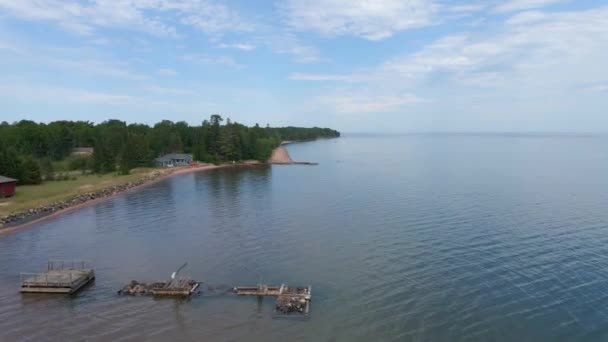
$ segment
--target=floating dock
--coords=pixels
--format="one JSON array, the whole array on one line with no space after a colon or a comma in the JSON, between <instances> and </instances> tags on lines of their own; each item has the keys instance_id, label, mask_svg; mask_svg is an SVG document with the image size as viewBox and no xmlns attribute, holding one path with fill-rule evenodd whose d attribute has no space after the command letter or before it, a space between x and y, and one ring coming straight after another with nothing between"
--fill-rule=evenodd
<instances>
[{"instance_id":1,"label":"floating dock","mask_svg":"<svg viewBox=\"0 0 608 342\"><path fill-rule=\"evenodd\" d=\"M95 278L94 270L90 267L86 261L66 261L54 260L47 263L47 271L42 273L21 273L20 278L20 292L25 293L51 293L70 294L74 293L80 289Z\"/></svg>"},{"instance_id":2,"label":"floating dock","mask_svg":"<svg viewBox=\"0 0 608 342\"><path fill-rule=\"evenodd\" d=\"M198 282L188 279L180 279L164 282L141 283L136 281L132 281L117 292L118 294L125 295L142 295L163 296L186 297L195 294L200 284Z\"/></svg>"},{"instance_id":3,"label":"floating dock","mask_svg":"<svg viewBox=\"0 0 608 342\"><path fill-rule=\"evenodd\" d=\"M179 272L187 266L187 263L183 263L176 271L171 274L171 280L162 282L142 283L133 280L118 291L118 294L125 295L146 295L159 296L186 297L195 293L200 285L200 283L188 278L178 277Z\"/></svg>"},{"instance_id":4,"label":"floating dock","mask_svg":"<svg viewBox=\"0 0 608 342\"><path fill-rule=\"evenodd\" d=\"M256 286L241 286L233 288L234 293L240 296L255 296L260 297L269 296L276 297L275 314L280 315L300 314L304 315L308 315L310 311L311 293L311 286L305 287L289 287L284 284L280 286L274 286L263 284Z\"/></svg>"}]
</instances>

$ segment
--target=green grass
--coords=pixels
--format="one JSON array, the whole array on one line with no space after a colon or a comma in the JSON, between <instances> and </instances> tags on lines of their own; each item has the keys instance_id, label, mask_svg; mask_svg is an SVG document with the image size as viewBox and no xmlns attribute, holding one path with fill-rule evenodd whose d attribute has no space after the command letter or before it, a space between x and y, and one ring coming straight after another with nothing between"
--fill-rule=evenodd
<instances>
[{"instance_id":1,"label":"green grass","mask_svg":"<svg viewBox=\"0 0 608 342\"><path fill-rule=\"evenodd\" d=\"M121 184L141 178L155 169L152 168L140 168L132 171L130 175L104 174L106 175L79 175L76 180L56 181L49 181L39 185L25 185L17 187L15 196L4 199L0 199L0 216L4 216L13 212L26 210L40 206L47 205L54 202L67 199L80 193L85 193Z\"/></svg>"}]
</instances>

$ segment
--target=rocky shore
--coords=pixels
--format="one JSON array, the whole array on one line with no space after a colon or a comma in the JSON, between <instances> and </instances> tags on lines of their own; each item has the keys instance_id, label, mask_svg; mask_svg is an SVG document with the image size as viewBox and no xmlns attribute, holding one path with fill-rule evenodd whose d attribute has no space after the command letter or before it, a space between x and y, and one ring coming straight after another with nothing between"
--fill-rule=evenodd
<instances>
[{"instance_id":1,"label":"rocky shore","mask_svg":"<svg viewBox=\"0 0 608 342\"><path fill-rule=\"evenodd\" d=\"M28 219L46 216L65 209L76 207L91 201L109 197L133 188L155 181L172 173L171 171L167 172L163 171L155 171L137 180L113 186L99 190L75 195L75 196L66 200L55 202L48 205L41 206L27 210L12 213L6 216L0 217L0 230L5 227L20 223Z\"/></svg>"}]
</instances>

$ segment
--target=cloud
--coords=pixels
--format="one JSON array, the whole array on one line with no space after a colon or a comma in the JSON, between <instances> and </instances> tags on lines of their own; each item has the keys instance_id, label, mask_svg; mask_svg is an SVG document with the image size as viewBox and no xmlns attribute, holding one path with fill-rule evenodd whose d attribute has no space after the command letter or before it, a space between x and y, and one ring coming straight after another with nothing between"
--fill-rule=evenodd
<instances>
[{"instance_id":1,"label":"cloud","mask_svg":"<svg viewBox=\"0 0 608 342\"><path fill-rule=\"evenodd\" d=\"M565 82L572 78L595 77L588 74L564 73L573 69L585 70L596 69L595 75L603 74L600 61L608 57L608 52L604 47L608 45L608 23L605 19L608 15L608 6L592 10L555 13L528 12L518 14L508 19L502 30L494 34L474 33L455 34L443 37L412 54L390 59L370 71L367 78L378 79L399 79L404 82L437 81L453 81L480 80L485 76L494 81L501 76L510 79L519 78L529 83L534 80L526 76L534 72L546 72L554 74L552 78L559 77ZM500 86L494 83L487 86Z\"/></svg>"},{"instance_id":2,"label":"cloud","mask_svg":"<svg viewBox=\"0 0 608 342\"><path fill-rule=\"evenodd\" d=\"M315 63L323 60L318 49L316 47L302 43L296 35L292 33L279 33L265 38L264 40L271 50L279 54L287 54L293 56L295 61L298 63Z\"/></svg>"},{"instance_id":3,"label":"cloud","mask_svg":"<svg viewBox=\"0 0 608 342\"><path fill-rule=\"evenodd\" d=\"M423 100L412 94L386 95L374 95L358 93L346 95L342 94L326 95L318 97L317 102L322 106L327 106L335 112L344 114L353 113L374 113L393 112L401 108L406 105L423 102Z\"/></svg>"},{"instance_id":4,"label":"cloud","mask_svg":"<svg viewBox=\"0 0 608 342\"><path fill-rule=\"evenodd\" d=\"M208 65L222 65L237 68L241 68L245 67L245 66L236 62L233 57L229 56L215 56L203 54L186 54L180 57L183 61L190 62L195 64Z\"/></svg>"},{"instance_id":5,"label":"cloud","mask_svg":"<svg viewBox=\"0 0 608 342\"><path fill-rule=\"evenodd\" d=\"M491 31L466 32L444 36L414 52L391 58L377 65L342 74L291 73L290 80L324 82L341 82L343 86L332 94L331 88L324 88L320 104L333 108L338 112L368 112L398 110L404 105L421 98L438 106L475 99L504 104L505 99L514 98L522 100L526 98L537 102L539 98L548 98L556 103L572 95L572 89L576 89L580 84L594 84L588 89L596 92L605 91L608 72L604 65L608 57L608 21L608 6L588 10L560 12L530 12L519 13L507 19L504 24ZM374 93L360 92L360 88L375 89ZM404 97L396 94L409 94L414 97Z\"/></svg>"},{"instance_id":6,"label":"cloud","mask_svg":"<svg viewBox=\"0 0 608 342\"><path fill-rule=\"evenodd\" d=\"M608 92L608 83L600 83L596 84L584 87L584 89L589 91L596 92Z\"/></svg>"},{"instance_id":7,"label":"cloud","mask_svg":"<svg viewBox=\"0 0 608 342\"><path fill-rule=\"evenodd\" d=\"M123 63L107 62L107 61L85 58L80 59L64 57L55 57L38 59L38 62L55 68L60 68L65 70L70 73L77 71L84 74L93 74L134 81L143 81L149 79L149 76L140 74L129 69L128 66Z\"/></svg>"},{"instance_id":8,"label":"cloud","mask_svg":"<svg viewBox=\"0 0 608 342\"><path fill-rule=\"evenodd\" d=\"M506 22L507 25L517 25L530 24L541 21L545 18L545 13L538 11L525 11L527 12L522 12L515 15L509 18Z\"/></svg>"},{"instance_id":9,"label":"cloud","mask_svg":"<svg viewBox=\"0 0 608 342\"><path fill-rule=\"evenodd\" d=\"M144 92L148 93L152 93L162 95L193 95L197 93L193 90L188 88L177 88L165 87L152 84L144 84L141 88Z\"/></svg>"},{"instance_id":10,"label":"cloud","mask_svg":"<svg viewBox=\"0 0 608 342\"><path fill-rule=\"evenodd\" d=\"M568 0L510 0L496 6L494 9L495 12L510 12L540 8L566 1Z\"/></svg>"},{"instance_id":11,"label":"cloud","mask_svg":"<svg viewBox=\"0 0 608 342\"><path fill-rule=\"evenodd\" d=\"M251 51L255 49L256 47L255 45L246 43L236 43L228 44L222 43L217 46L218 48L231 49L236 49L246 51Z\"/></svg>"},{"instance_id":12,"label":"cloud","mask_svg":"<svg viewBox=\"0 0 608 342\"><path fill-rule=\"evenodd\" d=\"M345 81L343 82L353 81L356 77L350 75L328 74L319 74L297 73L298 72L290 74L289 79L299 81Z\"/></svg>"},{"instance_id":13,"label":"cloud","mask_svg":"<svg viewBox=\"0 0 608 342\"><path fill-rule=\"evenodd\" d=\"M181 9L181 13L184 15L181 20L182 24L194 27L203 32L211 34L216 34L226 32L244 32L253 30L253 25L244 20L234 11L230 9L225 5L208 1L198 0L187 0L181 2L184 6L175 5L172 7Z\"/></svg>"},{"instance_id":14,"label":"cloud","mask_svg":"<svg viewBox=\"0 0 608 342\"><path fill-rule=\"evenodd\" d=\"M210 0L101 0L82 2L74 0L0 0L0 8L14 17L26 20L52 22L66 30L79 35L88 35L93 33L96 28L112 28L139 31L159 36L178 36L176 27L180 24L193 27L208 34L219 34L225 32L239 32L251 29L251 25L245 22L237 13L226 6ZM164 12L172 15L161 16Z\"/></svg>"},{"instance_id":15,"label":"cloud","mask_svg":"<svg viewBox=\"0 0 608 342\"><path fill-rule=\"evenodd\" d=\"M280 6L289 26L299 31L312 31L327 36L353 36L360 37L370 40L380 40L390 37L398 32L426 26L433 24L433 16L439 7L431 0L378 0L374 1L360 0L313 0L309 1L291 0L286 0L284 4Z\"/></svg>"},{"instance_id":16,"label":"cloud","mask_svg":"<svg viewBox=\"0 0 608 342\"><path fill-rule=\"evenodd\" d=\"M28 101L39 102L43 102L62 103L66 102L73 103L98 104L123 104L131 101L135 99L134 97L127 95L84 90L80 89L66 88L54 86L40 85L18 84L11 83L9 84L0 84L0 97L4 97Z\"/></svg>"},{"instance_id":17,"label":"cloud","mask_svg":"<svg viewBox=\"0 0 608 342\"><path fill-rule=\"evenodd\" d=\"M158 74L164 76L173 76L177 75L177 72L175 70L167 68L163 68L158 70Z\"/></svg>"}]
</instances>

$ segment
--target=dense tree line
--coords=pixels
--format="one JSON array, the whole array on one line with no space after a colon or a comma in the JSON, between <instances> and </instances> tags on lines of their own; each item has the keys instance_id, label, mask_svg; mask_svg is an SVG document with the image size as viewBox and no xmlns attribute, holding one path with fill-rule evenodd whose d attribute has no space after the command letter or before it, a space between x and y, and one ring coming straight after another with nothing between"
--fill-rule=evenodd
<instances>
[{"instance_id":1,"label":"dense tree line","mask_svg":"<svg viewBox=\"0 0 608 342\"><path fill-rule=\"evenodd\" d=\"M84 170L89 169L97 173L115 172L128 173L131 168L152 165L155 157L174 152L193 154L195 160L215 163L227 161L250 160L266 160L270 155L272 150L283 140L310 140L319 138L339 136L339 132L326 128L314 128L284 127L278 128L254 126L250 127L223 118L219 115L211 115L210 120L204 120L200 126L191 126L185 122L162 121L151 127L144 124L131 124L118 120L109 120L99 124L83 121L58 121L47 124L24 120L14 123L0 122L0 174L18 179L23 184L32 184L39 183L43 177L47 179L53 175L52 162L67 159L74 147L94 147L92 159L74 158L70 161L70 168Z\"/></svg>"}]
</instances>

